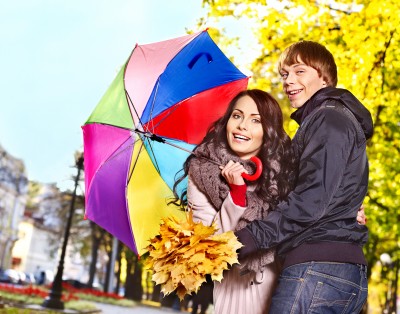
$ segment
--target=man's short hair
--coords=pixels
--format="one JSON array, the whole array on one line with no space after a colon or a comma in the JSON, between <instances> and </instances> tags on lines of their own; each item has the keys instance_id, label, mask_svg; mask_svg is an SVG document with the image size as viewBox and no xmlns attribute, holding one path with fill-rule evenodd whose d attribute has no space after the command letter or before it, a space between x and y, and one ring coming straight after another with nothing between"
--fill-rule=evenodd
<instances>
[{"instance_id":1,"label":"man's short hair","mask_svg":"<svg viewBox=\"0 0 400 314\"><path fill-rule=\"evenodd\" d=\"M317 70L319 76L323 78L328 86L336 87L337 83L337 67L333 56L326 48L326 47L316 42L310 41L299 41L286 48L280 57L278 65L279 74L280 73L284 65L290 66L299 62L299 58L305 64Z\"/></svg>"}]
</instances>

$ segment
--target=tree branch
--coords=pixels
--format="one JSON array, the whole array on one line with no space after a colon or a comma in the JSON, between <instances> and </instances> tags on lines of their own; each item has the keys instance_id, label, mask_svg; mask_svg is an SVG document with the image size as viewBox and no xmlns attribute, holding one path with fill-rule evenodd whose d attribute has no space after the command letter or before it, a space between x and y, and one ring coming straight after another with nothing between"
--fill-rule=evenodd
<instances>
[{"instance_id":1,"label":"tree branch","mask_svg":"<svg viewBox=\"0 0 400 314\"><path fill-rule=\"evenodd\" d=\"M374 63L369 73L364 90L364 97L365 95L369 85L369 81L371 80L373 73L375 69L381 66L383 68L385 62L386 54L387 51L390 46L393 36L396 30L395 29L390 32L390 35L388 41L386 41L384 48L384 50L378 53L378 58ZM384 82L384 78L382 81L382 87L381 92L383 92ZM379 117L376 117L377 121Z\"/></svg>"},{"instance_id":2,"label":"tree branch","mask_svg":"<svg viewBox=\"0 0 400 314\"><path fill-rule=\"evenodd\" d=\"M382 204L370 196L368 192L368 195L370 199L371 203L375 204L376 205L386 211L390 211L390 208Z\"/></svg>"}]
</instances>

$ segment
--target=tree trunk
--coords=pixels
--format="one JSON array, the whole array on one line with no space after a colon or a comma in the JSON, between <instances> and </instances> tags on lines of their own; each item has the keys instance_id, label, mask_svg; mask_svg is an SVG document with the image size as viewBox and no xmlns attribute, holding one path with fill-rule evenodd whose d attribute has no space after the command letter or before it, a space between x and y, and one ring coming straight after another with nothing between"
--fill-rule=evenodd
<instances>
[{"instance_id":1,"label":"tree trunk","mask_svg":"<svg viewBox=\"0 0 400 314\"><path fill-rule=\"evenodd\" d=\"M98 227L91 221L90 220L90 225L92 232L92 239L91 256L91 260L89 268L89 278L87 284L88 287L91 288L93 287L93 284L96 273L96 267L98 256L98 252L103 236L104 233L100 232L98 232Z\"/></svg>"},{"instance_id":2,"label":"tree trunk","mask_svg":"<svg viewBox=\"0 0 400 314\"><path fill-rule=\"evenodd\" d=\"M161 285L154 285L151 300L155 302L160 302L161 296Z\"/></svg>"},{"instance_id":3,"label":"tree trunk","mask_svg":"<svg viewBox=\"0 0 400 314\"><path fill-rule=\"evenodd\" d=\"M133 300L137 301L141 301L142 299L143 294L142 279L142 266L137 260L135 264L135 269L134 271L132 281L133 279L133 287L134 287L132 296Z\"/></svg>"},{"instance_id":4,"label":"tree trunk","mask_svg":"<svg viewBox=\"0 0 400 314\"><path fill-rule=\"evenodd\" d=\"M121 277L120 279L121 274L121 270L122 256L122 244L119 240L118 242L117 256L117 260L118 268L116 274L116 286L114 291L117 295L119 292L121 281Z\"/></svg>"},{"instance_id":5,"label":"tree trunk","mask_svg":"<svg viewBox=\"0 0 400 314\"><path fill-rule=\"evenodd\" d=\"M127 258L126 263L127 261L126 270L126 275L125 288L124 297L128 299L133 299L132 295L133 293L133 279L132 281L133 273L133 266L134 260L132 259Z\"/></svg>"},{"instance_id":6,"label":"tree trunk","mask_svg":"<svg viewBox=\"0 0 400 314\"><path fill-rule=\"evenodd\" d=\"M106 272L104 284L103 290L104 292L108 292L109 291L110 279L110 275L111 271L114 271L111 269L112 263L112 250L108 252L107 251L108 259L106 266Z\"/></svg>"},{"instance_id":7,"label":"tree trunk","mask_svg":"<svg viewBox=\"0 0 400 314\"><path fill-rule=\"evenodd\" d=\"M125 285L125 297L129 299L137 301L141 301L143 292L142 281L142 267L135 256L127 259L127 273Z\"/></svg>"},{"instance_id":8,"label":"tree trunk","mask_svg":"<svg viewBox=\"0 0 400 314\"><path fill-rule=\"evenodd\" d=\"M146 278L145 282L146 284L145 289L146 287L146 292L145 296L146 300L150 300L151 298L151 292L150 292L153 288L152 275L148 270L146 273Z\"/></svg>"}]
</instances>

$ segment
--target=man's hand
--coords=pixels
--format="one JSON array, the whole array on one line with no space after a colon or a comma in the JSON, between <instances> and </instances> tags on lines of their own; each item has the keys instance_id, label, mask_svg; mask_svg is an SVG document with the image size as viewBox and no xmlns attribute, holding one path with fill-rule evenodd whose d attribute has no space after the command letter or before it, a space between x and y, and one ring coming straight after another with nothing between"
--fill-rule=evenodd
<instances>
[{"instance_id":1,"label":"man's hand","mask_svg":"<svg viewBox=\"0 0 400 314\"><path fill-rule=\"evenodd\" d=\"M364 205L362 204L358 211L357 218L357 222L361 225L365 225L367 222L367 218L365 214L364 207Z\"/></svg>"}]
</instances>

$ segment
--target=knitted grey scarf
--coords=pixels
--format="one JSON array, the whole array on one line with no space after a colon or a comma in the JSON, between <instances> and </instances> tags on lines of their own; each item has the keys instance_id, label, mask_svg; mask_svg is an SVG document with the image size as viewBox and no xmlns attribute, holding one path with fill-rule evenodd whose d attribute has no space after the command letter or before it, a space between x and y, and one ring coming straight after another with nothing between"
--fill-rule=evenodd
<instances>
[{"instance_id":1,"label":"knitted grey scarf","mask_svg":"<svg viewBox=\"0 0 400 314\"><path fill-rule=\"evenodd\" d=\"M255 170L255 165L249 160L243 160L229 151L226 146L215 148L213 143L203 143L196 148L195 153L197 157L193 158L190 163L190 167L191 177L199 189L206 195L213 206L219 211L230 190L229 186L222 175L218 165L209 161L214 161L221 165L227 164L229 160L242 163L247 171L252 174ZM270 204L258 197L254 191L255 187L255 183L248 183L247 195L247 207L237 225L234 231L242 229L250 222L254 220L263 219L267 216L270 209ZM254 271L258 271L261 267L274 261L274 251L263 252L254 256L245 261L241 262L241 267Z\"/></svg>"}]
</instances>

